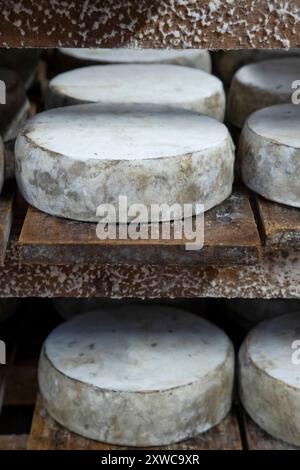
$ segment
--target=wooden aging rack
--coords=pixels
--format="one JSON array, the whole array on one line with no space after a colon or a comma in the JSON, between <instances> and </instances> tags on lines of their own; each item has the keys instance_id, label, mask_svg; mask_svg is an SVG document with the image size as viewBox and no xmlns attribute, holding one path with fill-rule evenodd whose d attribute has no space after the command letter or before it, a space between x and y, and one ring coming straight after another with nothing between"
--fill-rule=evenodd
<instances>
[{"instance_id":1,"label":"wooden aging rack","mask_svg":"<svg viewBox=\"0 0 300 470\"><path fill-rule=\"evenodd\" d=\"M199 252L186 252L182 243L172 240L168 242L118 242L104 243L96 239L94 225L63 220L48 216L27 206L13 187L7 185L0 198L0 297L90 297L158 299L169 298L231 297L246 298L300 298L300 211L266 201L248 192L244 188L236 187L232 197L205 215L206 240L204 249ZM214 49L299 47L300 6L297 0L287 2L262 0L258 2L253 0L226 2L195 0L115 0L98 0L65 2L58 7L55 0L21 0L17 2L0 0L0 47L138 47L209 48ZM9 372L1 377L0 407L36 406L29 439L27 434L16 436L1 433L0 448L81 448L105 448L100 444L91 442L63 430L46 416L40 401L36 401L36 355L24 362L15 360L19 345L12 347ZM184 446L192 449L289 448L284 444L270 438L249 421L236 406L230 416L219 426ZM25 376L31 378L29 388L25 390L20 384ZM14 387L10 384L14 376Z\"/></svg>"}]
</instances>

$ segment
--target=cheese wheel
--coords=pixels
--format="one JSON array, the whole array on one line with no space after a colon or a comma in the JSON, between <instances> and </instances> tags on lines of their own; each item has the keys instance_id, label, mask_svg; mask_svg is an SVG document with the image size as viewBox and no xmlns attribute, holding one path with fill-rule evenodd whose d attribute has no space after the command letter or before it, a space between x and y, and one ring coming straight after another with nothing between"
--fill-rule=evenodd
<instances>
[{"instance_id":1,"label":"cheese wheel","mask_svg":"<svg viewBox=\"0 0 300 470\"><path fill-rule=\"evenodd\" d=\"M223 122L225 111L225 95L221 81L217 78L203 71L174 65L111 65L109 66L93 66L76 69L59 75L50 81L47 102L48 108L77 104L91 103L114 104L151 104L176 107L186 109L208 115Z\"/></svg>"},{"instance_id":2,"label":"cheese wheel","mask_svg":"<svg viewBox=\"0 0 300 470\"><path fill-rule=\"evenodd\" d=\"M68 61L70 66L77 67L84 65L95 64L124 64L143 63L147 64L156 63L174 64L184 66L200 69L210 73L211 71L211 60L210 53L206 50L178 50L156 49L128 49L124 48L108 49L67 48L60 48L59 52L62 57L61 62Z\"/></svg>"},{"instance_id":3,"label":"cheese wheel","mask_svg":"<svg viewBox=\"0 0 300 470\"><path fill-rule=\"evenodd\" d=\"M3 141L2 140L0 136L0 195L2 190L4 181L5 168L4 149Z\"/></svg>"},{"instance_id":4,"label":"cheese wheel","mask_svg":"<svg viewBox=\"0 0 300 470\"><path fill-rule=\"evenodd\" d=\"M295 445L300 445L300 357L300 314L290 314L263 322L252 330L244 342L239 354L239 381L240 397L245 408L251 417L260 427L273 436Z\"/></svg>"},{"instance_id":5,"label":"cheese wheel","mask_svg":"<svg viewBox=\"0 0 300 470\"><path fill-rule=\"evenodd\" d=\"M230 122L239 128L242 128L247 118L254 112L265 107L277 104L286 103L291 103L292 95L295 90L292 87L293 82L299 80L300 66L300 58L287 58L278 60L270 60L248 65L241 68L235 75L232 82L229 94L228 107L228 117Z\"/></svg>"},{"instance_id":6,"label":"cheese wheel","mask_svg":"<svg viewBox=\"0 0 300 470\"><path fill-rule=\"evenodd\" d=\"M232 299L226 301L227 311L232 319L243 329L247 331L260 322L269 319L280 316L284 314L297 312L298 310L300 316L300 300L288 299L290 300L276 299L271 299L267 300L259 299Z\"/></svg>"},{"instance_id":7,"label":"cheese wheel","mask_svg":"<svg viewBox=\"0 0 300 470\"><path fill-rule=\"evenodd\" d=\"M249 64L268 60L299 56L300 52L299 49L293 48L289 49L251 49L241 50L219 51L214 54L214 63L217 74L227 85L229 85L236 71L243 66Z\"/></svg>"},{"instance_id":8,"label":"cheese wheel","mask_svg":"<svg viewBox=\"0 0 300 470\"><path fill-rule=\"evenodd\" d=\"M46 340L42 350L39 366L39 383L42 396L49 414L62 425L74 432L93 439L114 444L134 446L149 446L166 445L196 436L220 422L227 414L231 406L234 366L234 354L231 342L220 329L199 317L179 310L166 307L133 306L129 308L125 306L116 311L99 311L76 317L55 329Z\"/></svg>"},{"instance_id":9,"label":"cheese wheel","mask_svg":"<svg viewBox=\"0 0 300 470\"><path fill-rule=\"evenodd\" d=\"M130 221L137 216L128 210L134 204L144 204L138 221L143 222L182 218L184 204L192 204L193 213L202 212L202 207L197 208L197 204L203 204L205 211L221 202L230 195L232 189L234 154L232 140L226 127L214 119L186 111L165 109L154 107L104 107L94 104L54 109L40 114L29 121L21 131L16 143L16 175L20 190L27 201L37 208L50 214L77 220L96 222L100 220L95 213L100 204L110 204L114 211L108 211L106 222L124 221L126 215ZM178 204L174 211L154 215L153 204ZM119 204L120 195L127 199L124 204Z\"/></svg>"},{"instance_id":10,"label":"cheese wheel","mask_svg":"<svg viewBox=\"0 0 300 470\"><path fill-rule=\"evenodd\" d=\"M255 113L248 119L241 135L239 150L239 156L243 181L251 189L267 199L295 207L300 207L300 186L299 182L300 166L300 135L299 131L300 111L299 106L288 105L278 105L266 108Z\"/></svg>"}]
</instances>

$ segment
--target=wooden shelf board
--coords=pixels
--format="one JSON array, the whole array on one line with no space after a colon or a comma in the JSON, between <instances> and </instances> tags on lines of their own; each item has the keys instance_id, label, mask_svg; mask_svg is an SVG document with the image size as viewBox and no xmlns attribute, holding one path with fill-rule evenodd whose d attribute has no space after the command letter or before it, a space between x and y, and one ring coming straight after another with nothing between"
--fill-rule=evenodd
<instances>
[{"instance_id":1,"label":"wooden shelf board","mask_svg":"<svg viewBox=\"0 0 300 470\"><path fill-rule=\"evenodd\" d=\"M257 205L259 212L261 224L262 236L267 247L274 248L288 248L291 246L294 248L300 249L300 209L290 207L272 202L260 197L255 196Z\"/></svg>"},{"instance_id":2,"label":"wooden shelf board","mask_svg":"<svg viewBox=\"0 0 300 470\"><path fill-rule=\"evenodd\" d=\"M125 450L129 447L111 445L97 442L80 436L73 433L64 428L57 423L48 415L43 406L39 398L37 401L27 448L30 450ZM242 445L238 423L236 416L231 412L221 423L205 433L195 438L177 444L164 447L157 447L152 449L181 451L182 450L242 450Z\"/></svg>"},{"instance_id":3,"label":"wooden shelf board","mask_svg":"<svg viewBox=\"0 0 300 470\"><path fill-rule=\"evenodd\" d=\"M204 225L204 246L201 250L191 251L186 249L185 245L189 240L175 240L173 228L170 240L140 240L99 240L96 235L96 224L70 221L48 215L29 206L19 240L21 257L24 263L73 264L103 264L107 263L136 265L137 264L200 265L224 265L255 264L259 259L261 243L249 201L247 192L243 190L237 190L223 203L205 214Z\"/></svg>"},{"instance_id":4,"label":"wooden shelf board","mask_svg":"<svg viewBox=\"0 0 300 470\"><path fill-rule=\"evenodd\" d=\"M255 1L251 0L232 2L225 1L209 2L202 0L174 0L170 2L161 2L157 0L129 0L124 3L122 0L99 0L64 2L57 9L57 2L45 0L19 0L17 4L4 0L0 0L0 47L55 47L59 46L80 47L104 47L129 46L142 47L205 48L224 49L257 47L258 48L276 48L297 47L299 43L299 6L296 0L285 2L283 9L281 0L272 1L272 9L268 0Z\"/></svg>"}]
</instances>

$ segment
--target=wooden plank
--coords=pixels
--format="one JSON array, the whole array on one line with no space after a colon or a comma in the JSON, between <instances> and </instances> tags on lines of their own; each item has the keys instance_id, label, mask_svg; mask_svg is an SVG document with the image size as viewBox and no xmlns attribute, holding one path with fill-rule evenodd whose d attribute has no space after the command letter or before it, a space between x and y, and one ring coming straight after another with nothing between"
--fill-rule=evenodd
<instances>
[{"instance_id":1,"label":"wooden plank","mask_svg":"<svg viewBox=\"0 0 300 470\"><path fill-rule=\"evenodd\" d=\"M247 444L249 450L300 450L300 448L286 443L280 440L275 439L260 428L253 422L249 416L245 414L244 417L245 429L245 433Z\"/></svg>"},{"instance_id":2,"label":"wooden plank","mask_svg":"<svg viewBox=\"0 0 300 470\"><path fill-rule=\"evenodd\" d=\"M22 434L20 435L0 435L0 450L26 450L27 446L28 435L26 434Z\"/></svg>"},{"instance_id":3,"label":"wooden plank","mask_svg":"<svg viewBox=\"0 0 300 470\"><path fill-rule=\"evenodd\" d=\"M0 196L0 265L4 265L5 254L10 234L12 224L13 212L13 208L14 192L11 185L6 185L3 190Z\"/></svg>"},{"instance_id":4,"label":"wooden plank","mask_svg":"<svg viewBox=\"0 0 300 470\"><path fill-rule=\"evenodd\" d=\"M174 0L170 1L148 0L89 0L75 0L71 2L62 2L58 5L57 0L20 0L16 3L0 0L0 47L51 47L62 46L107 47L128 45L142 47L174 47L247 48L251 47L266 48L295 47L299 45L299 1L293 0L284 3L284 8L281 0L263 0L257 1L249 0L230 2L225 0L208 2L203 0Z\"/></svg>"},{"instance_id":5,"label":"wooden plank","mask_svg":"<svg viewBox=\"0 0 300 470\"><path fill-rule=\"evenodd\" d=\"M156 264L179 264L183 265L204 264L226 265L241 264L254 264L258 261L260 252L260 239L249 201L247 191L237 190L224 203L209 211L205 214L204 241L203 249L194 251L186 250L186 244L188 240L184 237L180 240L175 240L173 226L171 240L166 240L160 235L160 240L99 240L96 235L96 224L71 221L50 216L31 207L28 210L19 240L21 248L21 259L26 263L73 264L102 264L109 263L134 265L151 263ZM161 231L164 224L160 224Z\"/></svg>"},{"instance_id":6,"label":"wooden plank","mask_svg":"<svg viewBox=\"0 0 300 470\"><path fill-rule=\"evenodd\" d=\"M100 443L77 435L69 431L58 424L48 415L41 403L40 398L37 401L30 434L28 442L28 449L33 450L123 450L128 448L117 446ZM178 444L156 449L175 450L241 450L242 446L237 419L232 412L217 426L204 434L200 435L196 438Z\"/></svg>"},{"instance_id":7,"label":"wooden plank","mask_svg":"<svg viewBox=\"0 0 300 470\"><path fill-rule=\"evenodd\" d=\"M295 248L300 249L300 209L295 208L271 202L263 198L254 196L256 198L256 202L259 212L261 224L261 230L264 243L271 248L287 248L292 245Z\"/></svg>"}]
</instances>

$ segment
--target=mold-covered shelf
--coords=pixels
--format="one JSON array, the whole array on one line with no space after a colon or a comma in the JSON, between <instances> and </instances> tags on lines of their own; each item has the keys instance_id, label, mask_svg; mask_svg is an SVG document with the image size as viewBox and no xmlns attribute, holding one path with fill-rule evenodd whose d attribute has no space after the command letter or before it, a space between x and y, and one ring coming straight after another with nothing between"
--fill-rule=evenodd
<instances>
[{"instance_id":1,"label":"mold-covered shelf","mask_svg":"<svg viewBox=\"0 0 300 470\"><path fill-rule=\"evenodd\" d=\"M100 0L61 2L54 0L21 0L17 2L0 0L0 47L55 47L59 46L80 47L157 47L228 49L237 48L277 48L298 47L299 41L300 25L299 21L300 15L299 2L295 0L286 1L252 0L237 1L227 0L213 0L208 2L203 0L131 0Z\"/></svg>"}]
</instances>

